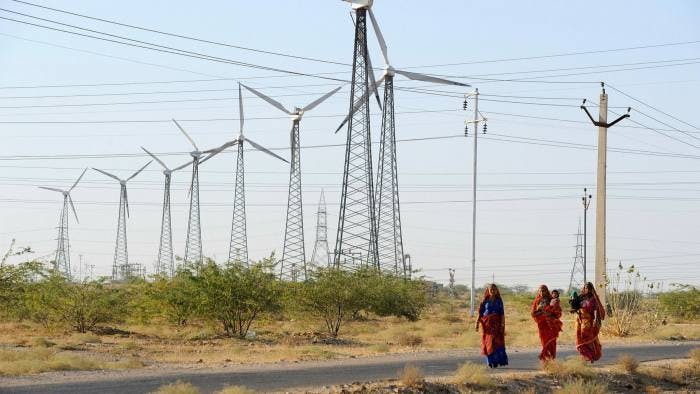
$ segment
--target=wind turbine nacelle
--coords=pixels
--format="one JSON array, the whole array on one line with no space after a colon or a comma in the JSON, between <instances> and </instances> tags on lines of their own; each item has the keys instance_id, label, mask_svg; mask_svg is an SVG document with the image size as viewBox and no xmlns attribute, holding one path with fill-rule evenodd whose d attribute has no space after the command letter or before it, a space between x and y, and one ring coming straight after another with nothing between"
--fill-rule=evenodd
<instances>
[{"instance_id":1,"label":"wind turbine nacelle","mask_svg":"<svg viewBox=\"0 0 700 394\"><path fill-rule=\"evenodd\" d=\"M194 159L196 159L202 156L202 152L200 151L191 151L190 154Z\"/></svg>"},{"instance_id":2,"label":"wind turbine nacelle","mask_svg":"<svg viewBox=\"0 0 700 394\"><path fill-rule=\"evenodd\" d=\"M296 107L295 106L294 111L291 115L291 119L294 121L300 120L304 113L304 110L298 107Z\"/></svg>"},{"instance_id":3,"label":"wind turbine nacelle","mask_svg":"<svg viewBox=\"0 0 700 394\"><path fill-rule=\"evenodd\" d=\"M373 0L342 0L349 3L350 3L353 9L358 10L356 9L367 8L371 8L373 4Z\"/></svg>"}]
</instances>

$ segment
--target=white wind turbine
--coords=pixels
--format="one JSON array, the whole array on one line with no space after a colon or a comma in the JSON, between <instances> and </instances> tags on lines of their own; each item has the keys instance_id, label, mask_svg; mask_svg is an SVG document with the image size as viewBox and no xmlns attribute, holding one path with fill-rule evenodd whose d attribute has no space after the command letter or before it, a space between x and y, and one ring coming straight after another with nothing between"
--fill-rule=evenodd
<instances>
[{"instance_id":1,"label":"white wind turbine","mask_svg":"<svg viewBox=\"0 0 700 394\"><path fill-rule=\"evenodd\" d=\"M412 80L447 85L469 87L470 85L418 73L401 70L394 68L389 61L387 46L371 7L373 0L356 1L344 0L353 3L353 7L363 7L367 10L385 62L385 67L382 77L374 83L367 93L360 98L354 105L350 113L336 130L336 134L360 107L369 94L376 94L377 87L384 83L384 96L379 158L377 172L375 207L377 220L377 232L379 263L382 270L391 271L397 274L405 274L407 269L403 264L404 254L402 238L398 184L394 102L394 76L398 74ZM373 73L370 62L368 67L371 78Z\"/></svg>"},{"instance_id":2,"label":"white wind turbine","mask_svg":"<svg viewBox=\"0 0 700 394\"><path fill-rule=\"evenodd\" d=\"M198 266L203 263L203 259L200 216L199 189L199 165L222 151L227 147L232 145L238 143L238 140L231 141L217 148L203 151L199 149L194 141L179 123L173 118L174 123L192 145L195 149L189 153L193 160L186 165L176 168L178 169L183 168L192 163L192 177L189 192L190 198L188 222L187 236L184 259L186 263L192 263ZM209 154L203 159L200 158L205 154Z\"/></svg>"},{"instance_id":3,"label":"white wind turbine","mask_svg":"<svg viewBox=\"0 0 700 394\"><path fill-rule=\"evenodd\" d=\"M94 170L99 172L118 181L120 185L120 199L118 215L118 221L115 251L112 270L112 280L120 280L127 279L133 275L132 268L129 264L127 242L126 218L130 216L127 189L127 182L135 177L147 167L153 161L150 161L126 179L122 179L113 174L107 172L101 169L93 168Z\"/></svg>"},{"instance_id":4,"label":"white wind turbine","mask_svg":"<svg viewBox=\"0 0 700 394\"><path fill-rule=\"evenodd\" d=\"M280 268L280 276L296 281L298 279L306 279L306 263L303 220L302 186L300 164L300 122L303 115L317 106L339 91L341 87L336 88L301 108L297 107L293 110L289 110L277 101L251 87L241 85L286 114L290 115L292 122L292 127L290 133L290 140L291 160L288 190L288 200L283 253Z\"/></svg>"},{"instance_id":5,"label":"white wind turbine","mask_svg":"<svg viewBox=\"0 0 700 394\"><path fill-rule=\"evenodd\" d=\"M77 185L87 171L87 167L70 188L66 190L50 187L39 186L39 188L61 193L63 196L63 203L59 223L59 231L57 241L58 242L56 252L54 263L54 269L64 274L67 278L71 278L70 247L68 231L69 211L69 204L78 224L79 222L76 210L70 193Z\"/></svg>"},{"instance_id":6,"label":"white wind turbine","mask_svg":"<svg viewBox=\"0 0 700 394\"><path fill-rule=\"evenodd\" d=\"M234 203L234 209L232 221L232 231L231 236L228 262L234 262L248 265L247 230L245 200L245 196L244 143L248 143L254 148L285 162L289 162L287 160L259 144L244 136L244 125L243 98L241 92L241 85L239 82L239 121L240 127L237 139L226 143L219 147L210 151L211 153L203 160L207 160L230 146L237 145L237 161L235 182Z\"/></svg>"},{"instance_id":7,"label":"white wind turbine","mask_svg":"<svg viewBox=\"0 0 700 394\"><path fill-rule=\"evenodd\" d=\"M172 241L171 210L171 195L170 190L172 173L191 165L192 160L180 166L171 169L161 160L154 154L142 146L141 149L149 155L163 167L163 172L165 180L164 189L160 238L158 256L156 268L156 273L171 277L175 272L174 259Z\"/></svg>"}]
</instances>

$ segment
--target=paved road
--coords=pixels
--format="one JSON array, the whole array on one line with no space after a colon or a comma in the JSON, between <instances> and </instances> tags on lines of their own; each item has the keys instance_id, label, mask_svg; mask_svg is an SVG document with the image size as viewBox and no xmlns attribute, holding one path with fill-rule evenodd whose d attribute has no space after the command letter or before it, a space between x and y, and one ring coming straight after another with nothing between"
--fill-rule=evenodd
<instances>
[{"instance_id":1,"label":"paved road","mask_svg":"<svg viewBox=\"0 0 700 394\"><path fill-rule=\"evenodd\" d=\"M230 368L196 372L191 370L169 371L162 374L152 371L145 375L110 377L89 381L71 381L59 384L49 384L28 380L22 386L0 387L0 393L62 393L71 394L90 393L111 394L134 393L148 393L165 384L180 380L192 383L208 394L229 385L242 385L262 392L304 387L320 387L338 384L395 378L404 365L409 362L421 368L427 376L450 376L464 361L483 362L482 357L472 353L454 351L450 352L418 353L346 360L250 366L234 366ZM647 345L608 346L604 348L604 355L601 364L612 363L622 354L630 354L638 360L643 361L685 357L690 350L700 346L700 342L684 342ZM510 366L506 369L531 370L538 369L537 351L509 352ZM576 353L572 347L564 347L558 354L561 359Z\"/></svg>"}]
</instances>

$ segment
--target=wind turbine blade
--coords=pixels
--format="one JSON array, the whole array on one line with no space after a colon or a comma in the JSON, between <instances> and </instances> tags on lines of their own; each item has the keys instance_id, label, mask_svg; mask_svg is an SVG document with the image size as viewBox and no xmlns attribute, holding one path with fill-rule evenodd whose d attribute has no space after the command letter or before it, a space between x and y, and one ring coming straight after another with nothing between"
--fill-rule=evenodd
<instances>
[{"instance_id":1,"label":"wind turbine blade","mask_svg":"<svg viewBox=\"0 0 700 394\"><path fill-rule=\"evenodd\" d=\"M208 150L203 152L204 153L208 153L208 155L198 162L201 164L213 157L224 151L226 149L230 147L239 143L238 139L227 142L227 143L224 144L217 148Z\"/></svg>"},{"instance_id":2,"label":"wind turbine blade","mask_svg":"<svg viewBox=\"0 0 700 394\"><path fill-rule=\"evenodd\" d=\"M371 22L377 38L378 39L380 48L386 65L389 66L390 64L388 57L387 46L381 31L375 17L371 8L368 9Z\"/></svg>"},{"instance_id":3,"label":"wind turbine blade","mask_svg":"<svg viewBox=\"0 0 700 394\"><path fill-rule=\"evenodd\" d=\"M288 160L278 155L264 147L247 138L245 140L258 150L259 150L268 154L283 161L288 163Z\"/></svg>"},{"instance_id":4,"label":"wind turbine blade","mask_svg":"<svg viewBox=\"0 0 700 394\"><path fill-rule=\"evenodd\" d=\"M243 105L243 99L241 89L241 85L239 82L238 86L239 94L239 118L240 128L238 132L243 133L244 120Z\"/></svg>"},{"instance_id":5,"label":"wind turbine blade","mask_svg":"<svg viewBox=\"0 0 700 394\"><path fill-rule=\"evenodd\" d=\"M72 191L77 185L84 175L86 173L87 169L86 167L79 177L75 182L69 189L68 192Z\"/></svg>"},{"instance_id":6,"label":"wind turbine blade","mask_svg":"<svg viewBox=\"0 0 700 394\"><path fill-rule=\"evenodd\" d=\"M191 165L193 162L193 160L190 161L171 170L173 172L174 172L187 167Z\"/></svg>"},{"instance_id":7,"label":"wind turbine blade","mask_svg":"<svg viewBox=\"0 0 700 394\"><path fill-rule=\"evenodd\" d=\"M291 115L292 113L285 108L282 104L266 95L246 85L242 84L240 85L242 86L256 95L262 99L266 101L283 112L288 114Z\"/></svg>"},{"instance_id":8,"label":"wind turbine blade","mask_svg":"<svg viewBox=\"0 0 700 394\"><path fill-rule=\"evenodd\" d=\"M93 167L93 170L97 171L118 181L121 182L121 179L114 175L107 172Z\"/></svg>"},{"instance_id":9,"label":"wind turbine blade","mask_svg":"<svg viewBox=\"0 0 700 394\"><path fill-rule=\"evenodd\" d=\"M39 188L48 190L62 193L64 192L63 190L56 188L48 187L38 186Z\"/></svg>"},{"instance_id":10,"label":"wind turbine blade","mask_svg":"<svg viewBox=\"0 0 700 394\"><path fill-rule=\"evenodd\" d=\"M351 111L344 119L338 127L335 132L336 133L342 129L343 127L349 120L357 111L362 104L367 98L368 94L372 94L371 91L366 93L356 101ZM385 76L382 76L374 85L373 89L377 89L384 81Z\"/></svg>"},{"instance_id":11,"label":"wind turbine blade","mask_svg":"<svg viewBox=\"0 0 700 394\"><path fill-rule=\"evenodd\" d=\"M79 220L77 214L72 198L69 193L68 198L69 202L74 213L75 219L76 217L76 222L79 223Z\"/></svg>"},{"instance_id":12,"label":"wind turbine blade","mask_svg":"<svg viewBox=\"0 0 700 394\"><path fill-rule=\"evenodd\" d=\"M162 161L156 156L152 153L142 146L141 145L141 149L154 159L163 167L167 170L170 170L163 161Z\"/></svg>"},{"instance_id":13,"label":"wind turbine blade","mask_svg":"<svg viewBox=\"0 0 700 394\"><path fill-rule=\"evenodd\" d=\"M130 217L130 213L128 199L128 194L127 189L125 184L123 185L124 189L124 196L126 209L127 217Z\"/></svg>"},{"instance_id":14,"label":"wind turbine blade","mask_svg":"<svg viewBox=\"0 0 700 394\"><path fill-rule=\"evenodd\" d=\"M174 119L171 120L176 124L176 125L179 129L185 136L194 147L196 151L197 150L198 152L199 149L192 138L189 135L179 123Z\"/></svg>"},{"instance_id":15,"label":"wind turbine blade","mask_svg":"<svg viewBox=\"0 0 700 394\"><path fill-rule=\"evenodd\" d=\"M342 88L342 86L336 88L310 103L301 110L306 111L310 111L334 94Z\"/></svg>"},{"instance_id":16,"label":"wind turbine blade","mask_svg":"<svg viewBox=\"0 0 700 394\"><path fill-rule=\"evenodd\" d=\"M134 178L135 177L147 167L152 163L152 159L132 175L128 178L125 180L128 181Z\"/></svg>"},{"instance_id":17,"label":"wind turbine blade","mask_svg":"<svg viewBox=\"0 0 700 394\"><path fill-rule=\"evenodd\" d=\"M368 67L369 75L370 80L368 88L371 88L371 90L375 96L380 110L382 109L381 98L380 100L377 83L376 84L375 80L374 70L371 62L371 58L368 51L366 51L367 67Z\"/></svg>"},{"instance_id":18,"label":"wind turbine blade","mask_svg":"<svg viewBox=\"0 0 700 394\"><path fill-rule=\"evenodd\" d=\"M471 85L459 82L444 79L426 75L417 73L404 71L400 70L393 70L398 74L402 75L410 79L434 83L459 86L470 87Z\"/></svg>"}]
</instances>

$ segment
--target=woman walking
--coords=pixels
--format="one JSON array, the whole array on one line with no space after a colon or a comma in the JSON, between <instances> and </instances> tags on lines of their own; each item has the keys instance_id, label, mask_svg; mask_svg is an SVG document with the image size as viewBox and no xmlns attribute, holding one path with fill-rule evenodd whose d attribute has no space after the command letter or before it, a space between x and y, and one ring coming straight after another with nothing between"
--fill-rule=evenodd
<instances>
[{"instance_id":1,"label":"woman walking","mask_svg":"<svg viewBox=\"0 0 700 394\"><path fill-rule=\"evenodd\" d=\"M563 325L561 321L561 309L558 298L553 298L546 285L541 285L538 290L537 296L533 302L531 309L531 316L537 324L539 336L541 341L542 350L538 358L542 361L551 360L556 358L556 342Z\"/></svg>"},{"instance_id":2,"label":"woman walking","mask_svg":"<svg viewBox=\"0 0 700 394\"><path fill-rule=\"evenodd\" d=\"M476 331L478 332L480 323L482 327L482 335L481 348L482 354L486 356L488 364L490 368L495 368L508 365L508 359L505 346L505 326L504 305L498 288L494 283L486 287L484 297L479 306L479 313L476 325Z\"/></svg>"},{"instance_id":3,"label":"woman walking","mask_svg":"<svg viewBox=\"0 0 700 394\"><path fill-rule=\"evenodd\" d=\"M605 309L597 295L594 285L590 281L583 286L581 297L580 307L577 311L576 330L576 347L578 352L588 361L593 362L599 360L602 355L602 347L598 337L602 321L605 317Z\"/></svg>"}]
</instances>

